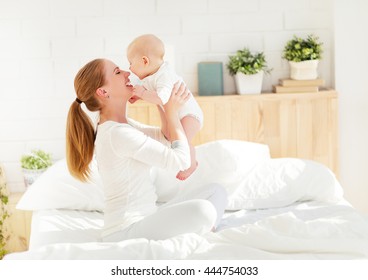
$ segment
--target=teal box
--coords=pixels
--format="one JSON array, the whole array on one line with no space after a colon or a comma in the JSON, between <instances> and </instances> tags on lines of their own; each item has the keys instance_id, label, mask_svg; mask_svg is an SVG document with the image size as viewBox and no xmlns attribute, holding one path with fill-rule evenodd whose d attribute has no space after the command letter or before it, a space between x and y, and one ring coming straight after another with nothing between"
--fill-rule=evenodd
<instances>
[{"instance_id":1,"label":"teal box","mask_svg":"<svg viewBox=\"0 0 368 280\"><path fill-rule=\"evenodd\" d=\"M224 91L223 80L223 66L222 62L198 62L198 95L203 96L219 95L223 95Z\"/></svg>"}]
</instances>

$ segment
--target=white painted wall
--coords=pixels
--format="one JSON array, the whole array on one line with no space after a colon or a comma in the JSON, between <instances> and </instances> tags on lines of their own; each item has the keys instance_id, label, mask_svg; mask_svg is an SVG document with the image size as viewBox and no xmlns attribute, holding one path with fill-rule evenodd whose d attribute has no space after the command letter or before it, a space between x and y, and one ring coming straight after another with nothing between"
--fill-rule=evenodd
<instances>
[{"instance_id":1,"label":"white painted wall","mask_svg":"<svg viewBox=\"0 0 368 280\"><path fill-rule=\"evenodd\" d=\"M357 208L362 210L363 212L368 213L368 88L367 84L368 72L368 39L367 35L368 19L368 2L365 0L350 0L348 1L336 1L335 8L335 64L336 68L335 72L336 88L339 93L339 112L340 146L340 165L341 173L340 180L344 188L346 198Z\"/></svg>"},{"instance_id":2,"label":"white painted wall","mask_svg":"<svg viewBox=\"0 0 368 280\"><path fill-rule=\"evenodd\" d=\"M197 92L197 62L207 60L217 60L226 63L229 55L241 48L248 47L255 51L264 51L270 66L274 69L271 75L266 77L263 87L263 91L271 91L271 85L277 83L278 79L289 75L288 65L281 57L283 46L294 34L303 36L313 32L319 36L324 43L325 55L319 67L321 77L326 80L328 86L334 86L333 43L333 0L144 0L0 0L0 160L5 166L10 189L15 192L24 190L19 160L22 154L34 147L39 147L52 153L56 160L65 156L65 124L67 111L75 96L73 85L74 75L83 64L96 57L105 57L113 60L123 68L127 68L125 49L130 40L143 33L155 33L175 50L175 65L178 73L182 75L193 92ZM230 93L235 91L234 82L225 69L225 92Z\"/></svg>"}]
</instances>

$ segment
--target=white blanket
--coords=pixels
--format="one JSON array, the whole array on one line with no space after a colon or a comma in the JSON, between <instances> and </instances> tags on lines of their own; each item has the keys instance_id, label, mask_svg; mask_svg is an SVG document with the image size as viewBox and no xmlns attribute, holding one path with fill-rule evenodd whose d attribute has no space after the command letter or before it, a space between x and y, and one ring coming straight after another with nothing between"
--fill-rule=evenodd
<instances>
[{"instance_id":1,"label":"white blanket","mask_svg":"<svg viewBox=\"0 0 368 280\"><path fill-rule=\"evenodd\" d=\"M297 204L284 208L249 211L242 210L230 214L225 218L219 231L201 236L194 234L186 234L165 240L156 241L144 239L127 240L115 243L90 242L84 243L62 243L46 245L26 252L13 253L6 256L4 260L21 259L177 259L308 259L368 259L368 220L348 205L336 204L329 205L315 202L306 202Z\"/></svg>"},{"instance_id":2,"label":"white blanket","mask_svg":"<svg viewBox=\"0 0 368 280\"><path fill-rule=\"evenodd\" d=\"M271 159L263 145L237 141L216 141L198 147L198 160L202 163L197 172L184 182L167 182L169 175L161 170L155 170L154 179L162 200L168 199L173 194L164 187L170 186L178 194L182 188L213 182L221 183L225 187L229 199L228 210L217 232L204 235L186 234L165 240L155 241L144 239L127 240L115 243L99 243L99 230L102 226L102 213L96 217L90 216L91 210L101 211L102 207L99 183L94 182L84 185L69 179L64 162L52 167L35 186L27 192L18 206L22 209L31 210L72 211L83 211L80 217L68 220L58 228L57 223L65 219L62 212L59 220L54 220L52 214L50 223L33 225L32 234L43 233L39 236L31 236L30 250L26 252L9 254L4 259L345 259L368 258L368 220L362 216L349 205L344 204L342 188L332 172L326 167L316 162L292 158ZM87 198L95 197L95 201L86 203ZM45 197L45 193L53 194Z\"/></svg>"}]
</instances>

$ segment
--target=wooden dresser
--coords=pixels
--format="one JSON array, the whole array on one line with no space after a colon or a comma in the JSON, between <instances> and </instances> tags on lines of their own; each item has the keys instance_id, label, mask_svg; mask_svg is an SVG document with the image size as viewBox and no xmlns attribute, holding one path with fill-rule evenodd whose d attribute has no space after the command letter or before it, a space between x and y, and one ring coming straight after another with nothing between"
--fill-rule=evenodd
<instances>
[{"instance_id":1,"label":"wooden dresser","mask_svg":"<svg viewBox=\"0 0 368 280\"><path fill-rule=\"evenodd\" d=\"M204 113L204 126L194 141L194 145L220 139L235 139L268 144L270 148L272 157L294 157L315 160L324 164L338 175L338 169L337 94L334 90L326 90L315 93L296 93L284 94L266 93L250 95L197 96L196 98ZM154 105L140 101L129 106L129 116L144 123L158 125L160 121L157 109Z\"/></svg>"}]
</instances>

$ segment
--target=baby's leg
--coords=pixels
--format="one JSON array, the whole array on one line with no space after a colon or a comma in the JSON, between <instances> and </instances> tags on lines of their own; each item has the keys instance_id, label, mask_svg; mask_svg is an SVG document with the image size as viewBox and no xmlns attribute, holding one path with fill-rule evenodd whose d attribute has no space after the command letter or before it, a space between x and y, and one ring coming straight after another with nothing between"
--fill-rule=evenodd
<instances>
[{"instance_id":1,"label":"baby's leg","mask_svg":"<svg viewBox=\"0 0 368 280\"><path fill-rule=\"evenodd\" d=\"M186 180L196 169L198 164L196 160L195 151L195 150L194 146L189 143L190 153L191 160L191 164L189 168L185 170L181 171L178 172L176 176L177 179L182 180Z\"/></svg>"},{"instance_id":2,"label":"baby's leg","mask_svg":"<svg viewBox=\"0 0 368 280\"><path fill-rule=\"evenodd\" d=\"M184 180L188 178L196 169L197 167L197 163L195 153L195 149L193 145L192 146L192 141L195 136L199 131L201 127L200 123L195 117L188 115L181 119L181 123L182 125L187 138L190 149L191 162L191 166L187 169L183 171L178 172L177 176L175 177L180 180Z\"/></svg>"}]
</instances>

